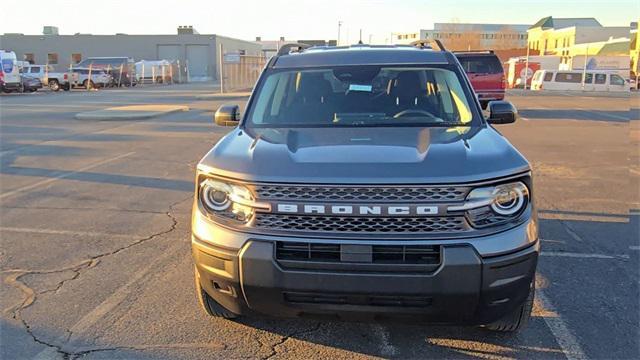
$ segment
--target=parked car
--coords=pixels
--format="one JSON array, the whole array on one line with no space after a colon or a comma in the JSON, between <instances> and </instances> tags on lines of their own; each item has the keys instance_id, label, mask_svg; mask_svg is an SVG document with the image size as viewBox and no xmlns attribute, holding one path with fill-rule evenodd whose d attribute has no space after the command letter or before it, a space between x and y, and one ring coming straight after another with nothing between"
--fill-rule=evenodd
<instances>
[{"instance_id":1,"label":"parked car","mask_svg":"<svg viewBox=\"0 0 640 360\"><path fill-rule=\"evenodd\" d=\"M88 68L105 70L108 74L112 76L115 85L128 86L136 86L136 72L133 59L128 57L89 57L76 65L75 68L79 68L88 69Z\"/></svg>"},{"instance_id":2,"label":"parked car","mask_svg":"<svg viewBox=\"0 0 640 360\"><path fill-rule=\"evenodd\" d=\"M81 86L85 88L89 87L92 88L101 88L113 85L113 80L112 76L108 74L105 70L101 69L74 68L73 67L72 72L76 77L76 82L77 86ZM91 74L91 79L89 79L89 74Z\"/></svg>"},{"instance_id":3,"label":"parked car","mask_svg":"<svg viewBox=\"0 0 640 360\"><path fill-rule=\"evenodd\" d=\"M11 51L0 50L0 91L7 93L15 91L17 92L21 91L21 82L19 70L17 63L15 52Z\"/></svg>"},{"instance_id":4,"label":"parked car","mask_svg":"<svg viewBox=\"0 0 640 360\"><path fill-rule=\"evenodd\" d=\"M39 78L21 75L22 91L23 92L34 92L42 88L44 86Z\"/></svg>"},{"instance_id":5,"label":"parked car","mask_svg":"<svg viewBox=\"0 0 640 360\"><path fill-rule=\"evenodd\" d=\"M509 101L491 101L486 119L468 79L452 52L424 47L359 45L352 47L324 47L290 53L291 47L283 47L266 66L241 117L238 104L221 106L214 115L215 124L235 127L214 146L197 165L191 227L197 296L204 311L211 316L233 318L255 312L283 316L321 315L327 318L353 315L373 319L380 315L427 322L482 325L497 331L515 331L523 327L530 317L535 291L535 273L540 246L530 163L492 125L516 122L517 111Z\"/></svg>"},{"instance_id":6,"label":"parked car","mask_svg":"<svg viewBox=\"0 0 640 360\"><path fill-rule=\"evenodd\" d=\"M584 74L584 86L583 83L583 71L577 70L537 70L533 77L531 85L531 90L581 91L603 91L608 92L629 91L629 85L620 75L613 71L595 70L587 70Z\"/></svg>"},{"instance_id":7,"label":"parked car","mask_svg":"<svg viewBox=\"0 0 640 360\"><path fill-rule=\"evenodd\" d=\"M490 51L458 51L454 52L464 70L469 78L480 103L483 109L486 109L488 102L495 100L503 100L505 96L505 84L506 86L504 71L503 67L499 59L494 52Z\"/></svg>"}]
</instances>

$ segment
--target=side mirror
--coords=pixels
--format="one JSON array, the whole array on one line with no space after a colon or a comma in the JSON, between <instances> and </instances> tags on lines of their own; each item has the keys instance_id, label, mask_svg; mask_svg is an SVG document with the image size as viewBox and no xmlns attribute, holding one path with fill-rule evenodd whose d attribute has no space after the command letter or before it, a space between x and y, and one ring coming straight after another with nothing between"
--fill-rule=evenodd
<instances>
[{"instance_id":1,"label":"side mirror","mask_svg":"<svg viewBox=\"0 0 640 360\"><path fill-rule=\"evenodd\" d=\"M505 124L514 123L518 116L517 110L514 105L507 101L492 101L488 103L489 111L489 116L487 119L488 123L493 124Z\"/></svg>"},{"instance_id":2,"label":"side mirror","mask_svg":"<svg viewBox=\"0 0 640 360\"><path fill-rule=\"evenodd\" d=\"M216 125L223 126L237 126L240 120L239 106L235 105L224 105L219 107L214 116L214 121Z\"/></svg>"}]
</instances>

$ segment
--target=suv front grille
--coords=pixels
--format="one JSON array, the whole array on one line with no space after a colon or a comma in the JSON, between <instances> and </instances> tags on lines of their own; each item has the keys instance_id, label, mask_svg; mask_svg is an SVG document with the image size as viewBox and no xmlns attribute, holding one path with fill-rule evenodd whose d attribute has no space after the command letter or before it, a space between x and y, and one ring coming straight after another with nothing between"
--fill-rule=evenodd
<instances>
[{"instance_id":1,"label":"suv front grille","mask_svg":"<svg viewBox=\"0 0 640 360\"><path fill-rule=\"evenodd\" d=\"M314 186L292 185L255 185L254 190L257 197L261 200L320 201L348 201L381 202L393 201L402 202L426 202L449 201L460 201L464 200L469 190L467 187L423 186L380 187L376 186L367 187L349 186Z\"/></svg>"},{"instance_id":2,"label":"suv front grille","mask_svg":"<svg viewBox=\"0 0 640 360\"><path fill-rule=\"evenodd\" d=\"M404 234L465 232L470 229L463 216L431 217L365 217L302 215L256 213L255 228L280 231L288 231L338 233L350 233L354 234L371 233L400 233Z\"/></svg>"}]
</instances>

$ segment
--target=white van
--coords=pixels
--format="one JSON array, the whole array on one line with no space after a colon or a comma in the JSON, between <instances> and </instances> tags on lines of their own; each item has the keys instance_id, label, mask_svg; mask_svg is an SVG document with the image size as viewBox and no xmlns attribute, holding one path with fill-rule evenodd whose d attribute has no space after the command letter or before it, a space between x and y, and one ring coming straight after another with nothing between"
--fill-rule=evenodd
<instances>
[{"instance_id":1,"label":"white van","mask_svg":"<svg viewBox=\"0 0 640 360\"><path fill-rule=\"evenodd\" d=\"M604 71L588 70L585 74L584 89L583 86L583 72L578 70L573 71L555 70L537 70L533 76L531 84L531 90L557 90L564 91L568 90L583 91L602 91L607 92L628 91L628 87L625 79L615 72L611 71Z\"/></svg>"},{"instance_id":2,"label":"white van","mask_svg":"<svg viewBox=\"0 0 640 360\"><path fill-rule=\"evenodd\" d=\"M15 52L9 51L0 50L0 90L7 93L14 91L20 92L21 87L21 80Z\"/></svg>"}]
</instances>

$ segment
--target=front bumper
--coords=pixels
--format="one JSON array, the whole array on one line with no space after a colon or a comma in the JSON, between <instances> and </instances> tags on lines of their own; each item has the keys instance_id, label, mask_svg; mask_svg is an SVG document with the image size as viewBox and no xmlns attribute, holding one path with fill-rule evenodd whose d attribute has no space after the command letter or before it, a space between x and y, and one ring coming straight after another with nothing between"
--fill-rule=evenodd
<instances>
[{"instance_id":1,"label":"front bumper","mask_svg":"<svg viewBox=\"0 0 640 360\"><path fill-rule=\"evenodd\" d=\"M238 247L229 247L222 234L241 234L215 226L219 231L214 234L215 243L210 237L205 240L198 238L195 227L192 239L192 251L202 288L221 305L237 314L252 312L281 316L328 315L346 318L402 318L431 323L486 324L496 320L517 308L527 297L535 272L539 248L536 233L534 238L518 242L524 245L496 255L482 256L475 244L492 239L473 239L466 241L441 241L441 258L437 268L427 271L396 271L395 265L389 265L388 270L371 270L370 264L351 262L338 262L318 268L306 267L289 268L276 258L275 244L279 241L306 241L302 239L249 237ZM525 236L534 235L525 229L536 226L530 221L511 230L493 236L498 242L506 236Z\"/></svg>"},{"instance_id":2,"label":"front bumper","mask_svg":"<svg viewBox=\"0 0 640 360\"><path fill-rule=\"evenodd\" d=\"M505 96L505 91L503 90L486 90L484 91L479 91L477 92L477 96L480 101L504 100Z\"/></svg>"}]
</instances>

